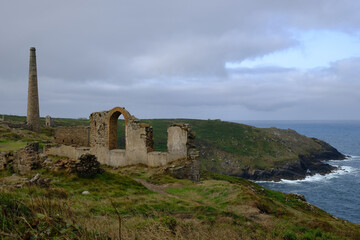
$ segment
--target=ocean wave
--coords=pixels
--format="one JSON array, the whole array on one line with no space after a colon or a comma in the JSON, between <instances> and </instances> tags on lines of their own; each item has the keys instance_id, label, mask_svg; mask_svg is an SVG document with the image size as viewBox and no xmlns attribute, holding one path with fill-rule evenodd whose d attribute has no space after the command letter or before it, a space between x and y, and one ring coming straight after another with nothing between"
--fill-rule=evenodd
<instances>
[{"instance_id":1,"label":"ocean wave","mask_svg":"<svg viewBox=\"0 0 360 240\"><path fill-rule=\"evenodd\" d=\"M344 162L349 161L353 161L360 160L360 156L349 156L351 157L347 157L347 158L343 160L338 160L341 161L346 161Z\"/></svg>"},{"instance_id":2,"label":"ocean wave","mask_svg":"<svg viewBox=\"0 0 360 240\"><path fill-rule=\"evenodd\" d=\"M334 160L324 161L324 163L330 164L330 165L338 168L338 169L328 174L323 175L319 174L318 173L311 176L308 176L303 179L295 180L282 179L279 181L253 181L260 184L263 183L270 183L297 184L305 182L323 182L349 174L353 174L355 176L359 176L360 174L360 169L356 167L344 165L341 164L345 161L349 161L360 160L360 156L352 156L352 157L345 160Z\"/></svg>"},{"instance_id":3,"label":"ocean wave","mask_svg":"<svg viewBox=\"0 0 360 240\"><path fill-rule=\"evenodd\" d=\"M330 173L325 175L317 174L310 176L308 176L304 179L297 180L293 180L281 179L278 183L292 184L296 184L304 182L322 182L327 181L334 178L337 178L343 175L347 174L351 174L357 171L357 169L353 167L349 166L341 166L336 170Z\"/></svg>"},{"instance_id":4,"label":"ocean wave","mask_svg":"<svg viewBox=\"0 0 360 240\"><path fill-rule=\"evenodd\" d=\"M358 161L360 160L360 156L350 156L343 160L334 160L322 161L325 163L329 164L333 166L339 166L336 164L340 163L341 166L341 163L347 162Z\"/></svg>"}]
</instances>

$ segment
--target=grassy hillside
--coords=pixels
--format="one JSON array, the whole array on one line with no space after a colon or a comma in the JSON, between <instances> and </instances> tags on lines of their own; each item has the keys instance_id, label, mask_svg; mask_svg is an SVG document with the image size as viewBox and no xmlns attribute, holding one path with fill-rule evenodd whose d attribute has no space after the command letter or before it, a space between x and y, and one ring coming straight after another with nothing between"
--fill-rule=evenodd
<instances>
[{"instance_id":1,"label":"grassy hillside","mask_svg":"<svg viewBox=\"0 0 360 240\"><path fill-rule=\"evenodd\" d=\"M155 146L155 150L166 151L167 135L166 129L171 124L175 122L181 122L188 123L196 134L195 142L200 153L200 162L203 170L213 171L223 173L230 175L242 175L244 170L250 172L256 170L268 170L281 167L291 162L299 162L299 156L313 156L323 151L325 143L314 139L303 136L292 130L285 130L273 128L263 129L241 124L216 120L169 119L156 119L152 120L141 120L153 126Z\"/></svg>"},{"instance_id":2,"label":"grassy hillside","mask_svg":"<svg viewBox=\"0 0 360 240\"><path fill-rule=\"evenodd\" d=\"M251 172L256 169L267 170L278 167L290 162L298 161L300 155L310 155L322 149L322 144L315 140L301 135L292 130L282 130L274 128L264 129L257 128L247 125L217 120L170 119L143 119L142 122L150 124L153 128L154 136L154 147L156 151L167 151L167 127L173 123L179 122L188 123L192 129L196 134L195 142L200 153L200 159L201 165L204 170L214 171L224 173L231 175L241 175L241 170L246 169ZM88 125L89 121L85 119L62 119L54 118L56 126ZM118 143L120 148L124 148L124 120L118 120ZM5 116L6 120L21 121L25 122L25 117L9 116ZM40 120L44 123L44 118Z\"/></svg>"},{"instance_id":3,"label":"grassy hillside","mask_svg":"<svg viewBox=\"0 0 360 240\"><path fill-rule=\"evenodd\" d=\"M39 170L42 176L52 179L50 188L41 188L24 184L24 177L13 176L7 172L0 172L0 236L4 239L56 239L57 235L64 239L115 239L120 233L123 239L360 239L360 226L334 217L298 198L294 195L268 190L252 182L240 178L211 173L203 173L201 183L194 183L188 180L178 180L162 174L155 169L135 167L117 169L106 169L106 173L91 179L84 179L61 171ZM33 172L26 177L31 178L37 172ZM82 194L83 191L90 191L87 195ZM121 225L121 231L119 234L119 221Z\"/></svg>"},{"instance_id":4,"label":"grassy hillside","mask_svg":"<svg viewBox=\"0 0 360 240\"><path fill-rule=\"evenodd\" d=\"M49 169L34 170L28 176L15 176L10 170L0 171L0 239L103 239L115 239L120 235L125 239L360 239L360 226L335 217L302 200L300 196L268 190L254 183L238 177L232 177L206 171L202 172L200 183L176 179L164 174L162 169L134 166L119 169L106 168L104 175L98 175L93 179L85 179L62 170L55 172ZM164 119L162 120L142 120L154 126L155 149L165 151L167 139L166 129L172 122L188 122L197 134L198 149L202 152L203 165L225 159L230 159L235 156L242 161L252 160L256 163L258 158L263 159L265 165L276 164L264 160L280 158L279 162L294 157L294 151L301 152L317 147L311 139L301 136L290 130L260 129L240 124L216 121L177 119ZM0 145L1 151L15 150L26 143L35 140L45 144L52 140L53 131L45 129L39 134L19 129L11 129L0 123ZM28 182L36 173L40 173L42 177L51 179L50 188L41 188ZM88 125L87 120L55 119L57 125ZM24 121L22 117L12 117L12 121ZM119 132L123 127L123 121L119 121ZM59 157L52 157L52 162L56 161ZM81 194L87 190L90 194Z\"/></svg>"}]
</instances>

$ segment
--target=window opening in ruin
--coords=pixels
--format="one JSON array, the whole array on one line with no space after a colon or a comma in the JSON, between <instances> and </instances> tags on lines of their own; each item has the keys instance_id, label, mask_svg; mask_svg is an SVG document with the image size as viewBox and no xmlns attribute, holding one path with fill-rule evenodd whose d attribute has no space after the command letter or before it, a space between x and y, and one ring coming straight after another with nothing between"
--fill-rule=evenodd
<instances>
[{"instance_id":1,"label":"window opening in ruin","mask_svg":"<svg viewBox=\"0 0 360 240\"><path fill-rule=\"evenodd\" d=\"M148 119L140 121L149 124L153 129L153 134L154 146L153 144L154 151L165 152L167 152L167 142L168 140L167 127L172 124L172 121L167 120L165 119L149 120L146 120Z\"/></svg>"},{"instance_id":2,"label":"window opening in ruin","mask_svg":"<svg viewBox=\"0 0 360 240\"><path fill-rule=\"evenodd\" d=\"M117 148L120 149L125 149L125 121L123 117L121 116L120 116L117 123Z\"/></svg>"},{"instance_id":3,"label":"window opening in ruin","mask_svg":"<svg viewBox=\"0 0 360 240\"><path fill-rule=\"evenodd\" d=\"M110 116L109 129L109 149L124 149L126 148L125 137L125 121L120 111L116 111Z\"/></svg>"}]
</instances>

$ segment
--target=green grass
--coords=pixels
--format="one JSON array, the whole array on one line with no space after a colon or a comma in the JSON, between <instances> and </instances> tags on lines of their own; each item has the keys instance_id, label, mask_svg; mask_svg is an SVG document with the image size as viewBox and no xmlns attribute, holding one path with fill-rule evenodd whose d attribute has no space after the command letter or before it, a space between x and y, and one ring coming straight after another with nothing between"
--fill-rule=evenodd
<instances>
[{"instance_id":1,"label":"green grass","mask_svg":"<svg viewBox=\"0 0 360 240\"><path fill-rule=\"evenodd\" d=\"M27 143L36 141L39 142L39 146L41 149L44 145L52 142L54 133L52 129L43 128L40 133L35 133L31 131L23 129L12 129L6 128L0 125L0 151L4 151L7 152L11 151L15 151L22 147L26 146ZM24 117L12 116L8 116L4 119L19 122L20 122L26 118Z\"/></svg>"},{"instance_id":2,"label":"green grass","mask_svg":"<svg viewBox=\"0 0 360 240\"><path fill-rule=\"evenodd\" d=\"M138 167L136 171L132 168L115 170L106 167L107 172L92 179L79 178L74 174L69 174L62 171L54 172L47 170L33 171L28 175L29 179L39 171L42 177L52 178L49 189L26 185L22 188L13 188L8 185L12 180L14 185L21 180L5 172L0 172L0 180L10 187L2 187L0 197L0 207L7 209L0 212L0 231L21 236L28 231L35 237L48 231L51 237L61 236L71 239L105 239L109 237L116 238L118 233L118 212L122 218L124 239L136 239L135 234L140 239L174 239L207 239L211 238L222 239L356 239L360 234L360 226L343 221L333 219L330 215L315 207L311 210L306 209L305 204L285 194L267 189L245 179L207 172L202 173L202 183L194 183L188 180L177 180L162 174L151 175L143 178L164 187L166 194L160 194L147 189L131 177L148 171ZM81 193L85 190L90 191L89 196ZM29 228L26 221L33 225L33 229ZM128 173L122 175L119 171Z\"/></svg>"},{"instance_id":3,"label":"green grass","mask_svg":"<svg viewBox=\"0 0 360 240\"><path fill-rule=\"evenodd\" d=\"M52 179L49 189L25 185L21 188L13 187L22 179L4 171L0 172L0 180L6 183L0 185L0 231L20 239L28 232L33 239L55 239L60 236L70 239L105 239L118 237L118 216L122 218L125 239L213 239L360 239L360 226L339 219L335 219L324 211L299 200L290 195L266 189L254 183L241 178L205 171L201 173L201 183L194 183L188 180L179 180L153 169L138 167L130 167L116 170L105 168L107 172L92 179L86 179L61 171L55 172L48 170L33 171L26 177L30 178L38 172L44 177ZM281 137L276 137L272 129L260 129L240 124L210 120L172 119L142 120L153 126L155 150L166 151L167 127L176 122L188 123L196 134L196 143L200 151L207 152L201 158L204 169L221 169L223 159L230 159L265 169L293 158L295 153L290 153L289 148L296 152L307 151L313 147L311 140L297 136L294 132L286 131L280 132ZM0 126L0 148L6 151L15 150L31 141L39 141L42 146L52 140L53 130L44 128L40 134L24 130L8 130ZM85 125L89 123L87 119L55 119L55 124L66 126ZM159 193L148 189L134 179L139 177L163 191ZM124 144L124 121L118 121L119 143ZM290 139L295 137L303 149L298 149ZM24 121L24 117L10 116L13 121ZM89 195L82 194L83 191L90 191Z\"/></svg>"},{"instance_id":4,"label":"green grass","mask_svg":"<svg viewBox=\"0 0 360 240\"><path fill-rule=\"evenodd\" d=\"M152 193L141 184L126 176L118 174L107 172L103 174L99 174L93 179L80 178L76 175L69 175L61 171L56 173L45 171L43 173L44 177L49 177L53 178L52 184L56 187L62 188L66 190L70 195L74 197L99 199L105 197L119 197L134 194L148 194ZM82 191L88 191L92 194L88 195L82 195Z\"/></svg>"},{"instance_id":5,"label":"green grass","mask_svg":"<svg viewBox=\"0 0 360 240\"><path fill-rule=\"evenodd\" d=\"M26 142L18 141L1 140L0 141L0 151L15 151L22 147L26 146Z\"/></svg>"}]
</instances>

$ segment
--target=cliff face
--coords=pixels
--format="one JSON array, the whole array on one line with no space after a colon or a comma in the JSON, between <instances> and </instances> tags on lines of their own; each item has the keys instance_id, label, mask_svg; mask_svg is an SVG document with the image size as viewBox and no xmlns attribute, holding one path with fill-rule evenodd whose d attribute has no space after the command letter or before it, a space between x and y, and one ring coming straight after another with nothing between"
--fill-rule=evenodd
<instances>
[{"instance_id":1,"label":"cliff face","mask_svg":"<svg viewBox=\"0 0 360 240\"><path fill-rule=\"evenodd\" d=\"M333 147L327 143L321 140L304 136L299 134L293 130L285 130L274 128L256 129L257 135L249 134L249 131L243 131L243 139L253 138L256 143L256 151L251 150L251 143L247 146L239 146L248 150L243 153L238 154L229 152L210 144L199 143L201 151L201 161L203 169L229 175L242 177L254 180L271 180L278 181L282 179L302 179L309 175L313 175L317 173L326 174L337 168L323 162L327 160L338 160L345 159L345 156L339 152Z\"/></svg>"}]
</instances>

